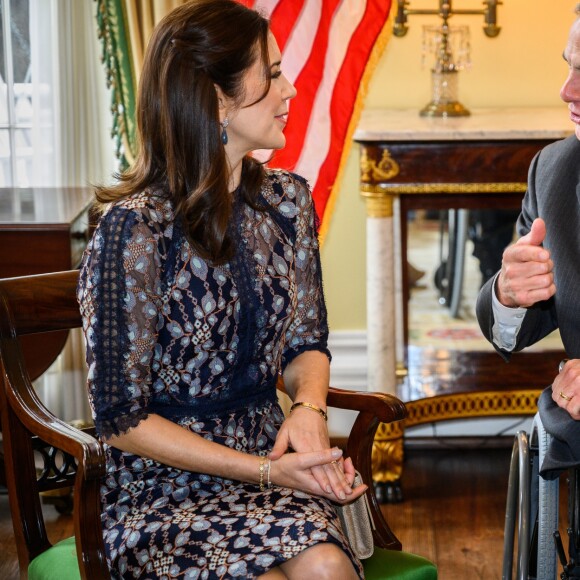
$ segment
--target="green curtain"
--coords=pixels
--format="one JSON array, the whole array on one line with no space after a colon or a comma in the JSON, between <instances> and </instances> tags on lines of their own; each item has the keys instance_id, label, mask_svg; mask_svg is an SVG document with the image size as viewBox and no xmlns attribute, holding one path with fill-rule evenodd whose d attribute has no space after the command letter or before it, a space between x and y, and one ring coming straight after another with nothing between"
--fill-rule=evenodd
<instances>
[{"instance_id":1,"label":"green curtain","mask_svg":"<svg viewBox=\"0 0 580 580\"><path fill-rule=\"evenodd\" d=\"M112 93L111 109L113 116L112 136L115 142L117 155L120 161L120 171L124 170L132 163L135 158L137 147L135 116L135 110L137 79L133 65L131 50L131 45L127 19L123 0L96 0L97 6L97 20L98 32L103 48L102 59L106 69L107 81Z\"/></svg>"}]
</instances>

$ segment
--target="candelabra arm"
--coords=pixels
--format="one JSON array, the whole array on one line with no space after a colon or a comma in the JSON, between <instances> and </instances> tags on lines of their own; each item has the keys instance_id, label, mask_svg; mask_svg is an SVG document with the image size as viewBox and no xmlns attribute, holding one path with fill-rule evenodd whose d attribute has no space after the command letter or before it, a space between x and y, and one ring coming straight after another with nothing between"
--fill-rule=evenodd
<instances>
[{"instance_id":1,"label":"candelabra arm","mask_svg":"<svg viewBox=\"0 0 580 580\"><path fill-rule=\"evenodd\" d=\"M405 6L409 3L404 0L398 0L397 11L395 18L394 28L393 31L394 35L398 37L402 37L406 35L408 30L407 19L408 13Z\"/></svg>"},{"instance_id":2,"label":"candelabra arm","mask_svg":"<svg viewBox=\"0 0 580 580\"><path fill-rule=\"evenodd\" d=\"M451 0L439 0L439 9L409 9L409 0L397 0L397 11L393 28L394 35L398 37L402 37L406 35L408 31L408 26L407 21L409 15L437 15L443 18L449 18L452 14L461 15L483 15L485 23L483 30L487 37L493 38L498 36L502 28L497 25L497 7L503 3L499 0L482 0L485 8L480 10L474 9L452 9Z\"/></svg>"},{"instance_id":3,"label":"candelabra arm","mask_svg":"<svg viewBox=\"0 0 580 580\"><path fill-rule=\"evenodd\" d=\"M498 37L501 27L497 26L497 6L502 3L497 0L485 0L484 3L486 5L485 14L485 21L484 32L489 38Z\"/></svg>"},{"instance_id":4,"label":"candelabra arm","mask_svg":"<svg viewBox=\"0 0 580 580\"><path fill-rule=\"evenodd\" d=\"M452 30L448 22L453 15L473 15L484 16L484 33L491 38L498 36L501 29L497 24L497 7L503 3L499 0L482 0L483 9L453 9L453 0L438 0L438 9L434 10L422 9L413 9L409 8L410 0L397 0L397 11L395 17L393 33L398 37L406 36L408 29L408 16L413 15L437 15L441 20L441 25L438 30L438 39L431 47L435 57L435 64L431 70L432 82L432 100L420 112L420 116L439 117L467 116L471 113L457 100L458 73L465 65L465 61L461 57L457 60L451 38ZM467 44L467 52L470 50ZM462 51L466 50L464 45Z\"/></svg>"}]
</instances>

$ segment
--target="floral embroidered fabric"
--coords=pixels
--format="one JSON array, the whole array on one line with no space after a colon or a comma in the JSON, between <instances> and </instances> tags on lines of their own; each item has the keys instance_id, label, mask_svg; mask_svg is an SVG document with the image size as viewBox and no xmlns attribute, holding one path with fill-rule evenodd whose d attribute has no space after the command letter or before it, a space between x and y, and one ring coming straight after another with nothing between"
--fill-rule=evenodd
<instances>
[{"instance_id":1,"label":"floral embroidered fabric","mask_svg":"<svg viewBox=\"0 0 580 580\"><path fill-rule=\"evenodd\" d=\"M276 401L277 374L304 350L318 350L327 354L327 326L312 198L304 180L287 172L269 171L262 189L259 212L236 198L230 232L237 248L232 261L216 267L201 259L188 242L164 192L147 191L116 202L101 219L83 259L78 291L87 346L89 396L98 433L104 438L125 432L155 412L213 441L253 454L268 454L284 416ZM361 564L352 556L331 505L325 500L278 487L263 494L254 486L175 469L107 446L108 472L102 490L104 535L112 574L117 577L253 578L318 541L330 541L344 547L359 570Z\"/></svg>"}]
</instances>

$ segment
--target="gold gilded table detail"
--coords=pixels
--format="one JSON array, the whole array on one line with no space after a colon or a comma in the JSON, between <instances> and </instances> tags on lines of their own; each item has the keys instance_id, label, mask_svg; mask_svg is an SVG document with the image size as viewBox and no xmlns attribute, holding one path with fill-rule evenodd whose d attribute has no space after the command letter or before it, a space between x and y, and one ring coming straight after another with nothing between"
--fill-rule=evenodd
<instances>
[{"instance_id":1,"label":"gold gilded table detail","mask_svg":"<svg viewBox=\"0 0 580 580\"><path fill-rule=\"evenodd\" d=\"M481 195L493 193L525 193L527 187L526 183L510 182L503 182L499 183L430 183L426 184L416 183L405 184L361 183L361 195L372 194L394 195L405 194L466 194Z\"/></svg>"},{"instance_id":2,"label":"gold gilded table detail","mask_svg":"<svg viewBox=\"0 0 580 580\"><path fill-rule=\"evenodd\" d=\"M526 187L528 170L533 157L548 144L573 133L565 107L549 108L477 109L467 118L435 119L420 117L417 110L368 110L363 112L353 140L359 145L359 193L365 202L367 214L367 303L372 305L367 314L368 356L368 390L382 390L400 384L408 360L408 300L410 293L407 274L407 253L408 245L407 216L409 212L424 209L431 210L500 208L519 209ZM507 385L505 391L489 392L489 376L471 377L464 385L460 377L450 388L455 394L408 402L409 417L399 425L379 427L373 452L374 474L377 482L395 483L384 487L390 491L397 488L397 476L401 471L405 428L436 421L484 416L534 415L539 390L519 390L536 383L523 378Z\"/></svg>"},{"instance_id":3,"label":"gold gilded table detail","mask_svg":"<svg viewBox=\"0 0 580 580\"><path fill-rule=\"evenodd\" d=\"M381 483L397 481L402 473L404 430L410 427L439 421L480 417L492 417L522 415L534 416L537 411L537 401L543 389L518 389L514 390L467 392L432 397L405 402L408 414L405 420L389 424L380 424L375 437L372 459L374 481Z\"/></svg>"},{"instance_id":4,"label":"gold gilded table detail","mask_svg":"<svg viewBox=\"0 0 580 580\"><path fill-rule=\"evenodd\" d=\"M373 445L371 458L372 466L373 480L378 483L390 483L399 481L402 475L403 469L404 450L402 432L400 438L391 440L379 440L375 438Z\"/></svg>"},{"instance_id":5,"label":"gold gilded table detail","mask_svg":"<svg viewBox=\"0 0 580 580\"><path fill-rule=\"evenodd\" d=\"M392 158L388 149L383 149L381 158L378 162L370 156L368 150L363 147L361 151L360 161L361 179L361 183L374 183L392 179L398 175L400 171L399 164Z\"/></svg>"},{"instance_id":6,"label":"gold gilded table detail","mask_svg":"<svg viewBox=\"0 0 580 580\"><path fill-rule=\"evenodd\" d=\"M378 195L373 192L367 193L361 190L361 196L365 198L366 204L367 217L374 218L383 218L392 217L394 209L393 206L393 197L382 193Z\"/></svg>"}]
</instances>

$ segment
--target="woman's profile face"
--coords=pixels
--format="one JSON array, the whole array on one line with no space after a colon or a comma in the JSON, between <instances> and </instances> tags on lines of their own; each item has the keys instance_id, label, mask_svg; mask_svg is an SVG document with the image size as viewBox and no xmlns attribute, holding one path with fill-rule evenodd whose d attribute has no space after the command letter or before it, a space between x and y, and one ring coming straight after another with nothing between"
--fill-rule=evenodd
<instances>
[{"instance_id":1,"label":"woman's profile face","mask_svg":"<svg viewBox=\"0 0 580 580\"><path fill-rule=\"evenodd\" d=\"M264 75L264 69L262 59L258 58L244 76L244 98L242 104L235 108L226 108L226 112L229 122L227 129L228 137L226 152L231 159L243 157L248 153L257 149L279 149L285 146L286 140L283 131L286 125L288 117L288 101L296 95L296 91L294 87L285 77L281 69L281 54L274 36L269 32L268 45L269 74L271 79L270 88L266 96L258 102L253 103L262 96L266 87L267 80Z\"/></svg>"}]
</instances>

